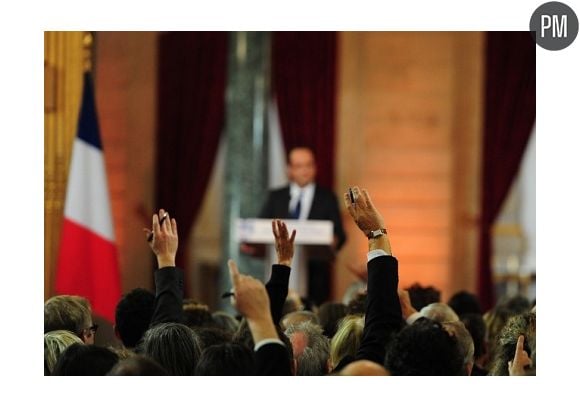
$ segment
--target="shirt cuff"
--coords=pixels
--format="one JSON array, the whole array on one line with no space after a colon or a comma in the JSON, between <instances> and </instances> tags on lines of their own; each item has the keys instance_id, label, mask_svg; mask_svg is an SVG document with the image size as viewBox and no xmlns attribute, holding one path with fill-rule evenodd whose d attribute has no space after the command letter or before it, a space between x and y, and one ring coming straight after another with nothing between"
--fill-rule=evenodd
<instances>
[{"instance_id":1,"label":"shirt cuff","mask_svg":"<svg viewBox=\"0 0 580 406\"><path fill-rule=\"evenodd\" d=\"M406 319L406 323L409 325L413 324L415 321L422 317L423 317L420 312L416 312L412 314Z\"/></svg>"},{"instance_id":2,"label":"shirt cuff","mask_svg":"<svg viewBox=\"0 0 580 406\"><path fill-rule=\"evenodd\" d=\"M275 343L285 346L285 345L280 339L276 339L273 338L269 339L265 339L255 344L254 351L258 351L258 349L265 345Z\"/></svg>"},{"instance_id":3,"label":"shirt cuff","mask_svg":"<svg viewBox=\"0 0 580 406\"><path fill-rule=\"evenodd\" d=\"M385 250L380 249L376 249L368 252L367 256L368 262L369 262L374 259L381 256L388 256L388 255Z\"/></svg>"}]
</instances>

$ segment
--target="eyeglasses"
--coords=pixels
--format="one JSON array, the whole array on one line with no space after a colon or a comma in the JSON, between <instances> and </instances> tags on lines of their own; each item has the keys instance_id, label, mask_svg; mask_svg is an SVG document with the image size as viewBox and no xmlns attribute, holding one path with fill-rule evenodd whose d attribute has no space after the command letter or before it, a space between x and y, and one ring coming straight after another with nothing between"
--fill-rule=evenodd
<instances>
[{"instance_id":1,"label":"eyeglasses","mask_svg":"<svg viewBox=\"0 0 580 406\"><path fill-rule=\"evenodd\" d=\"M94 334L97 332L99 325L95 323L96 324L94 324L84 330L92 330L90 331Z\"/></svg>"}]
</instances>

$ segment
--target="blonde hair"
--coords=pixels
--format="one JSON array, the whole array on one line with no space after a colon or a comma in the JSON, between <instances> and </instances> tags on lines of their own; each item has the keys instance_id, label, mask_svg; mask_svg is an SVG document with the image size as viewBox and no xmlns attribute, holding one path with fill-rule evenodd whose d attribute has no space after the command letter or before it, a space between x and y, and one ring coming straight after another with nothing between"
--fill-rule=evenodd
<instances>
[{"instance_id":1,"label":"blonde hair","mask_svg":"<svg viewBox=\"0 0 580 406\"><path fill-rule=\"evenodd\" d=\"M92 320L91 311L91 307L87 299L81 296L63 295L59 295L51 298L46 301L44 307L44 333L56 330L67 330L75 334L80 335L83 329L87 328Z\"/></svg>"},{"instance_id":2,"label":"blonde hair","mask_svg":"<svg viewBox=\"0 0 580 406\"><path fill-rule=\"evenodd\" d=\"M335 368L338 364L345 356L350 355L354 357L360 345L362 338L362 334L364 327L364 318L357 315L350 315L345 317L339 322L339 326L336 333L333 337L331 341L330 357L332 368Z\"/></svg>"},{"instance_id":3,"label":"blonde hair","mask_svg":"<svg viewBox=\"0 0 580 406\"><path fill-rule=\"evenodd\" d=\"M77 343L84 344L80 338L69 331L65 330L55 330L44 334L44 351L45 365L50 373L52 373L60 355L63 352L71 345Z\"/></svg>"}]
</instances>

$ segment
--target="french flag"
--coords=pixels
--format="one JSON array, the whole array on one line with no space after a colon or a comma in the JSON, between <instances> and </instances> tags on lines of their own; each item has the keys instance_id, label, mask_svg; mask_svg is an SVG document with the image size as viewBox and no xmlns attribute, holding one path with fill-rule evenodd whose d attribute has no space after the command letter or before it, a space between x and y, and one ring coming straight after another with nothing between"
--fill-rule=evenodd
<instances>
[{"instance_id":1,"label":"french flag","mask_svg":"<svg viewBox=\"0 0 580 406\"><path fill-rule=\"evenodd\" d=\"M56 282L56 292L60 294L79 295L89 299L94 313L114 323L115 308L120 296L120 281L117 254L114 237L104 158L97 120L91 76L87 71L84 76L84 88L76 138L74 142L64 210L64 219L57 265Z\"/></svg>"}]
</instances>

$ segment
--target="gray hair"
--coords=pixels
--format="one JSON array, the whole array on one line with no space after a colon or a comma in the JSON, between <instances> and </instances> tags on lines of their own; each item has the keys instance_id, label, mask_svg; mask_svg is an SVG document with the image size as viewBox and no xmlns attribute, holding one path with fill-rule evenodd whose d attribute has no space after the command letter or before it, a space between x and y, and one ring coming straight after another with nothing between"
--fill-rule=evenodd
<instances>
[{"instance_id":1,"label":"gray hair","mask_svg":"<svg viewBox=\"0 0 580 406\"><path fill-rule=\"evenodd\" d=\"M173 323L162 323L155 326L146 331L140 347L139 352L152 358L168 371L169 375L194 375L196 365L201 355L201 347L199 339L196 333L191 329L183 324Z\"/></svg>"},{"instance_id":2,"label":"gray hair","mask_svg":"<svg viewBox=\"0 0 580 406\"><path fill-rule=\"evenodd\" d=\"M306 341L306 345L301 353L294 350L294 357L297 362L297 368L296 375L305 376L316 376L325 375L328 371L328 363L330 352L330 342L328 338L324 336L322 328L318 325L310 321L306 321L298 324L289 325L284 334L288 336L294 347L294 342L293 337L298 334L303 335Z\"/></svg>"},{"instance_id":3,"label":"gray hair","mask_svg":"<svg viewBox=\"0 0 580 406\"><path fill-rule=\"evenodd\" d=\"M461 321L454 321L448 322L441 323L450 336L454 336L456 338L461 355L463 358L463 362L466 373L467 371L467 365L471 363L472 365L474 362L474 343L470 333L465 326Z\"/></svg>"},{"instance_id":4,"label":"gray hair","mask_svg":"<svg viewBox=\"0 0 580 406\"><path fill-rule=\"evenodd\" d=\"M441 323L448 322L452 322L459 321L459 318L455 312L451 307L444 303L432 303L424 307L420 311L421 315L427 318Z\"/></svg>"}]
</instances>

